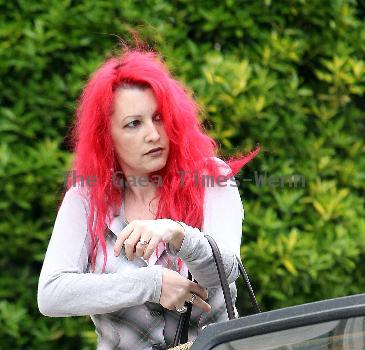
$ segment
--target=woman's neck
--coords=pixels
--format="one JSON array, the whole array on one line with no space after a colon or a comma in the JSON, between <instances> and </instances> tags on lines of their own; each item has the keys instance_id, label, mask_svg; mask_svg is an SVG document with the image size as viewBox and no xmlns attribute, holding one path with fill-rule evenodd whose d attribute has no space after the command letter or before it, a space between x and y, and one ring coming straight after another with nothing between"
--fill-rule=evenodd
<instances>
[{"instance_id":1,"label":"woman's neck","mask_svg":"<svg viewBox=\"0 0 365 350\"><path fill-rule=\"evenodd\" d=\"M144 203L142 204L147 204L156 196L157 188L156 184L154 183L149 182L149 183L142 184L144 185L132 183L125 186L125 196L132 200L133 202Z\"/></svg>"}]
</instances>

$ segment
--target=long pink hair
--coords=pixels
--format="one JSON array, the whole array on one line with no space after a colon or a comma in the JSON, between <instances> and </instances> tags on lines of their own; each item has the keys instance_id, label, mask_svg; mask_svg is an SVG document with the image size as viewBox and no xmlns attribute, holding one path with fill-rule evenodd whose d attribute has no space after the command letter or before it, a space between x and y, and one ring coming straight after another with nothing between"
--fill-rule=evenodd
<instances>
[{"instance_id":1,"label":"long pink hair","mask_svg":"<svg viewBox=\"0 0 365 350\"><path fill-rule=\"evenodd\" d=\"M111 172L121 171L113 146L110 130L110 123L113 107L115 90L123 84L151 88L156 98L165 129L170 141L170 150L166 166L152 175L159 175L164 180L158 188L159 203L156 218L168 218L181 221L191 226L201 229L203 218L203 209L204 189L200 182L193 181L204 174L216 177L223 173L216 162L210 160L217 154L217 143L205 133L198 119L199 108L196 102L191 98L182 84L171 76L165 65L156 53L148 50L124 48L120 55L108 59L96 70L87 83L81 95L76 113L76 117L71 137L75 154L72 170L79 177L95 176L97 181L87 189L90 208L88 219L88 230L91 237L91 265L94 272L98 243L102 247L104 258L103 271L107 261L107 254L105 240L107 220L111 219L113 213L118 213L123 199L123 189L113 185ZM226 161L230 168L230 172L225 178L233 176L260 151L259 147L245 157L241 155ZM184 183L182 187L181 171L184 171ZM71 187L71 179L69 179L65 190Z\"/></svg>"}]
</instances>

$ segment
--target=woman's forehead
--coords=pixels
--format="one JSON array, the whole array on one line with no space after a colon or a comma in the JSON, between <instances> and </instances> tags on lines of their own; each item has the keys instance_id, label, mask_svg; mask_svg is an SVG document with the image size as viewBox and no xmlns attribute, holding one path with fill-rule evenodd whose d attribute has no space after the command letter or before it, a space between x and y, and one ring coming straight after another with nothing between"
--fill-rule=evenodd
<instances>
[{"instance_id":1,"label":"woman's forehead","mask_svg":"<svg viewBox=\"0 0 365 350\"><path fill-rule=\"evenodd\" d=\"M115 95L114 104L114 110L118 115L118 116L123 118L128 116L141 115L141 116L148 115L155 112L157 108L157 102L152 89L148 88L144 89L134 88L121 88L116 91Z\"/></svg>"}]
</instances>

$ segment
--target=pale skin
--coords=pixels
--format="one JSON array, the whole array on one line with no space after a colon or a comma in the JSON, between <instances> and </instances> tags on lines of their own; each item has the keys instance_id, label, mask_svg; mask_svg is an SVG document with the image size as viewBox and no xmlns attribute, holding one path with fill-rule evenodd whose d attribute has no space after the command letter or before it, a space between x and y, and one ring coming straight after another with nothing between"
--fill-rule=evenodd
<instances>
[{"instance_id":1,"label":"pale skin","mask_svg":"<svg viewBox=\"0 0 365 350\"><path fill-rule=\"evenodd\" d=\"M135 88L121 88L116 91L113 112L111 118L111 135L121 168L125 176L141 177L146 178L150 173L162 169L167 161L169 150L169 140L166 134L161 118L158 113L157 102L151 89L143 89ZM177 252L180 248L184 237L184 231L181 225L171 219L155 219L156 210L158 202L156 184L149 183L143 186L130 186L125 189L125 213L129 224L120 232L114 247L114 253L117 257L124 246L127 258L132 261L136 256L148 260L155 250L159 242L165 242L172 246ZM192 298L192 293L196 293L195 305L205 312L209 312L211 308L209 304L204 301L209 297L206 289L182 276L177 272L164 267L163 274L160 304L171 311L179 308ZM157 152L147 154L151 149L162 148ZM139 240L148 242L147 246L140 245Z\"/></svg>"}]
</instances>

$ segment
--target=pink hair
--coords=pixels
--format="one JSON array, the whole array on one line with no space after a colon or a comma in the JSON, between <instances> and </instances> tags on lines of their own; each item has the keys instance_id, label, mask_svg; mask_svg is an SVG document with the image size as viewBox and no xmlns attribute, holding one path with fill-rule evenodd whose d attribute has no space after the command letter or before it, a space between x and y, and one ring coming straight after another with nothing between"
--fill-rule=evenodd
<instances>
[{"instance_id":1,"label":"pink hair","mask_svg":"<svg viewBox=\"0 0 365 350\"><path fill-rule=\"evenodd\" d=\"M96 176L97 181L88 190L90 209L88 220L88 230L91 237L91 264L94 272L98 244L100 244L104 255L103 271L107 260L105 240L106 221L111 219L112 213L118 212L123 198L123 190L113 185L111 171L121 171L113 147L110 131L110 117L112 113L115 89L125 84L151 88L155 95L166 132L170 141L170 153L165 167L154 174L162 176L163 182L159 189L159 204L156 218L166 218L182 221L191 226L201 229L203 218L204 187L194 181L193 175L207 174L216 177L221 174L218 164L209 160L217 154L217 143L203 131L198 119L198 105L189 95L179 81L174 79L156 53L146 50L126 48L120 56L107 59L92 75L81 95L76 113L75 124L72 133L72 140L74 144L75 157L72 169L79 177ZM259 147L247 156L239 156L226 161L230 167L230 172L226 177L232 177L260 151ZM182 186L180 171L184 171L184 185ZM70 179L66 188L72 187ZM183 263L179 259L179 267Z\"/></svg>"}]
</instances>

